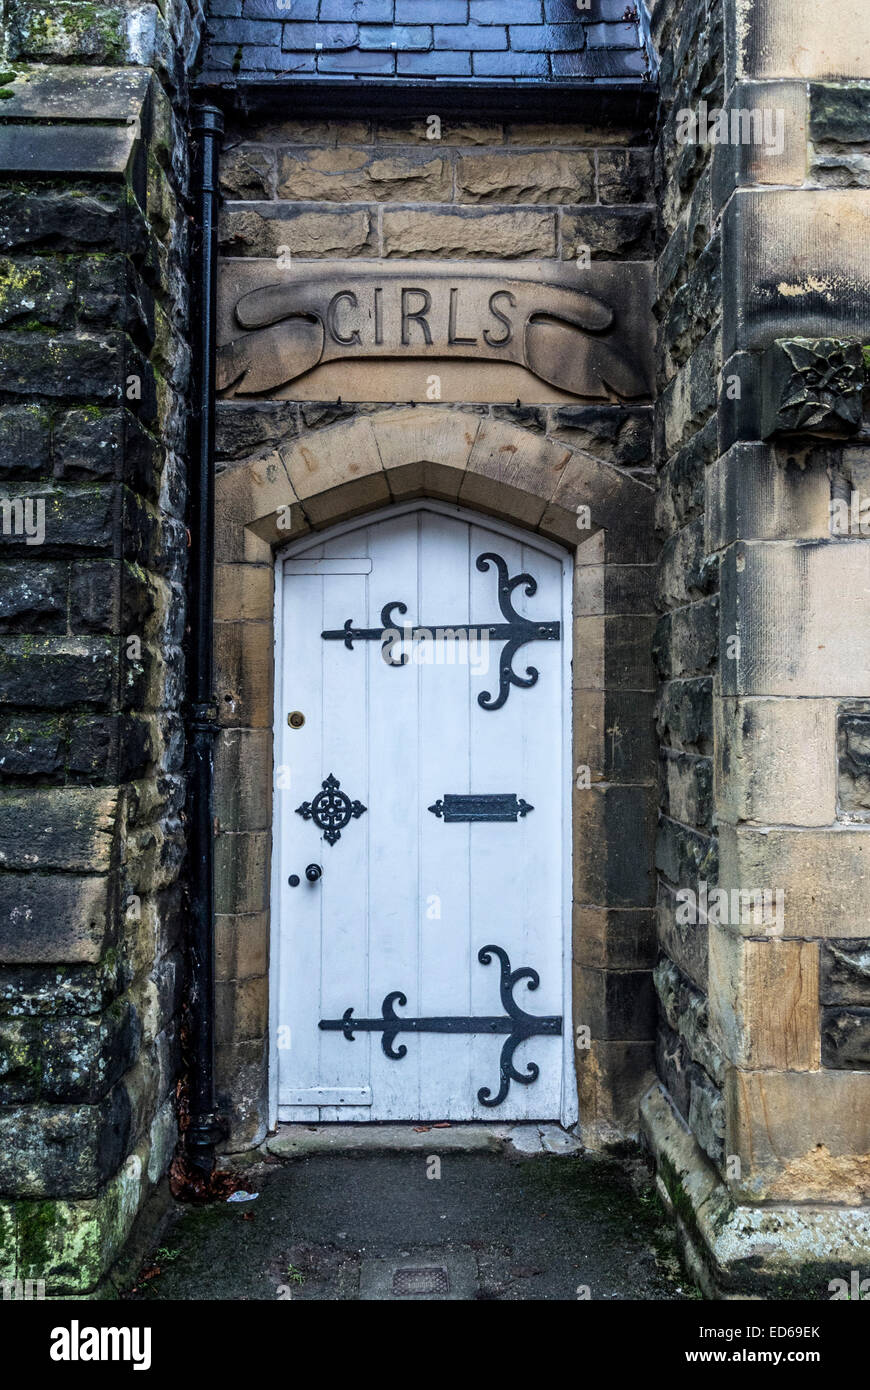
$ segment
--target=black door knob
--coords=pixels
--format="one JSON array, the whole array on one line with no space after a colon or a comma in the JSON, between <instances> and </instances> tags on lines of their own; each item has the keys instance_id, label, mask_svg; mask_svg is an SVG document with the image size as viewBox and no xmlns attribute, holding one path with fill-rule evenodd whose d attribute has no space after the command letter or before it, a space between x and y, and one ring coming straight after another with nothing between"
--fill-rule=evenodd
<instances>
[{"instance_id":1,"label":"black door knob","mask_svg":"<svg viewBox=\"0 0 870 1390\"><path fill-rule=\"evenodd\" d=\"M320 879L322 875L322 869L320 865L313 863L307 866L305 871L306 879L310 882L314 883Z\"/></svg>"}]
</instances>

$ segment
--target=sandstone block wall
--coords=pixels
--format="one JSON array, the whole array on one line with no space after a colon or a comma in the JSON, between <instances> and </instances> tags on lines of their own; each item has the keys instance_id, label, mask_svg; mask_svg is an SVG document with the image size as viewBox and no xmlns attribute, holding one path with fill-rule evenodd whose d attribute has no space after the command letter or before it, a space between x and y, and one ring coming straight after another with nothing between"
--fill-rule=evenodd
<instances>
[{"instance_id":1,"label":"sandstone block wall","mask_svg":"<svg viewBox=\"0 0 870 1390\"><path fill-rule=\"evenodd\" d=\"M867 831L865 740L870 669L866 648L868 532L855 525L836 533L833 509L866 489L869 432L861 407L860 351L870 338L867 243L856 235L866 203L867 100L859 79L870 76L870 25L863 10L710 0L662 1L653 10L653 33L662 58L662 114L656 166L663 221L659 248L660 400L657 410L662 621L657 642L663 802L659 846L660 1074L672 1101L738 1202L838 1203L866 1207L870 1053L866 1049ZM674 889L697 888L700 879L729 890L782 892L782 914L680 926ZM719 145L678 139L680 113L705 101L710 111L768 113L777 138ZM803 1227L793 1238L791 1257L811 1254ZM836 403L830 412L819 406L820 381Z\"/></svg>"},{"instance_id":2,"label":"sandstone block wall","mask_svg":"<svg viewBox=\"0 0 870 1390\"><path fill-rule=\"evenodd\" d=\"M591 502L594 536L578 549L575 649L575 762L589 769L585 787L575 791L575 1021L592 1029L593 1047L579 1058L581 1101L590 1141L636 1130L638 1095L653 1074L653 995L652 843L654 762L652 739L652 538L651 405L554 401L547 386L526 375L518 402L505 390L476 399L473 383L440 405L425 398L430 363L396 361L383 396L369 401L305 400L304 378L289 399L219 401L218 703L225 729L219 741L219 911L220 915L219 1076L222 1096L234 1115L233 1143L241 1147L264 1128L266 1109L269 804L255 792L271 764L272 546L347 515L423 494L454 499L541 529L573 546L584 540L567 506ZM220 231L226 270L238 259L377 260L572 261L585 245L594 261L648 261L652 255L654 210L650 202L651 155L642 129L460 119L444 113L436 140L426 117L404 121L231 118L221 168L225 200ZM292 499L293 530L277 531L268 514ZM461 381L475 383L479 364L462 363ZM609 492L627 498L621 510L605 500ZM409 412L403 391L421 404ZM240 777L243 794L230 796Z\"/></svg>"}]
</instances>

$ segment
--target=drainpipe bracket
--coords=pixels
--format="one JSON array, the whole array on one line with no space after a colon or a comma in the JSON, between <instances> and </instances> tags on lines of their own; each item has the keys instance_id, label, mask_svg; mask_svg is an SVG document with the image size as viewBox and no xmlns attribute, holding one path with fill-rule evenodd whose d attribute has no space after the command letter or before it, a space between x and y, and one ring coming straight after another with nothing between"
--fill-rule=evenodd
<instances>
[{"instance_id":1,"label":"drainpipe bracket","mask_svg":"<svg viewBox=\"0 0 870 1390\"><path fill-rule=\"evenodd\" d=\"M194 1166L203 1171L210 1173L215 1167L214 1145L227 1137L229 1130L227 1119L214 1110L191 1118L185 1134L185 1146Z\"/></svg>"}]
</instances>

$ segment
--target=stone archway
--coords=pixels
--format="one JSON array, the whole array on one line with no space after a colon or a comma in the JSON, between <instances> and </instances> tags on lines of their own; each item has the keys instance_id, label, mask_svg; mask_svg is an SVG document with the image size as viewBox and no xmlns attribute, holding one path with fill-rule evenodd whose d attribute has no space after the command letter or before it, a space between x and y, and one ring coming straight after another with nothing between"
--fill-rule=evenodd
<instances>
[{"instance_id":1,"label":"stone archway","mask_svg":"<svg viewBox=\"0 0 870 1390\"><path fill-rule=\"evenodd\" d=\"M460 504L568 545L575 553L573 645L573 986L581 1123L590 1147L637 1132L637 1100L654 1076L655 1018L650 974L655 952L653 855L655 830L651 565L654 555L651 486L544 434L470 410L419 406L379 410L289 440L268 455L230 466L218 475L216 493L216 686L221 727L216 749L217 1046L219 1091L233 1118L232 1147L246 1147L264 1134L268 1115L268 968L272 759L273 578L275 549L305 535L395 503L425 497Z\"/></svg>"}]
</instances>

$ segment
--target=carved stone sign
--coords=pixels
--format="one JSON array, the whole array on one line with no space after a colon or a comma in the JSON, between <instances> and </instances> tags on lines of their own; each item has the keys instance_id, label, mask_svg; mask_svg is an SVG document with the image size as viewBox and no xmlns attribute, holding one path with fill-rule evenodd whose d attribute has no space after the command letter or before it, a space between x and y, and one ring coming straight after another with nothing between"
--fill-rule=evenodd
<instances>
[{"instance_id":1,"label":"carved stone sign","mask_svg":"<svg viewBox=\"0 0 870 1390\"><path fill-rule=\"evenodd\" d=\"M584 269L562 262L337 261L297 262L282 270L272 261L225 261L221 267L218 366L218 390L229 396L306 395L302 378L331 363L368 359L370 370L377 362L418 363L419 400L438 362L469 358L478 368L463 367L462 400L493 399L491 375L484 396L475 396L475 376L483 363L510 366L555 389L544 398L638 399L651 391L651 289L646 265L601 263ZM344 376L331 374L329 396L366 400L364 377L346 366ZM514 398L518 376L504 373L503 399ZM407 399L407 373L395 391L395 399Z\"/></svg>"}]
</instances>

